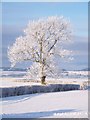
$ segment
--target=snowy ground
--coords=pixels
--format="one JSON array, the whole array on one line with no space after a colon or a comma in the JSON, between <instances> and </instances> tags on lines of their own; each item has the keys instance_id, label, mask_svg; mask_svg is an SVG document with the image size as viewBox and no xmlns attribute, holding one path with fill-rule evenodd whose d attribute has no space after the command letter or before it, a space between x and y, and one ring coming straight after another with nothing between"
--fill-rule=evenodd
<instances>
[{"instance_id":1,"label":"snowy ground","mask_svg":"<svg viewBox=\"0 0 90 120\"><path fill-rule=\"evenodd\" d=\"M11 87L21 86L34 85L41 85L41 83L39 80L38 83L35 79L34 81L30 80L28 81L23 78L9 78L5 77L7 78L0 78L0 88ZM50 84L48 83L55 84L53 83L66 84L77 84L82 85L83 83L88 81L88 80L86 77L85 79L79 78L75 79L77 78L68 78L54 79L50 78L46 80L46 83Z\"/></svg>"},{"instance_id":2,"label":"snowy ground","mask_svg":"<svg viewBox=\"0 0 90 120\"><path fill-rule=\"evenodd\" d=\"M89 76L89 73L90 71L60 71L60 76L62 76L64 78L85 78ZM18 78L25 76L26 75L26 71L18 70L20 71L14 70L16 71L11 70L10 72L10 70L6 70L0 69L0 77L15 77L13 78L18 77L20 77Z\"/></svg>"},{"instance_id":3,"label":"snowy ground","mask_svg":"<svg viewBox=\"0 0 90 120\"><path fill-rule=\"evenodd\" d=\"M3 117L8 118L53 118L51 117L56 118L87 118L88 116L87 111L88 113L88 92L87 90L83 90L79 91L80 90L76 91L60 92L50 93L34 94L19 96L3 98L3 102L0 102L0 106L2 103L2 111Z\"/></svg>"},{"instance_id":4,"label":"snowy ground","mask_svg":"<svg viewBox=\"0 0 90 120\"><path fill-rule=\"evenodd\" d=\"M40 83L30 82L23 82L23 79L21 82L20 78L3 78L1 79L0 77L0 88L11 87L21 86L34 85L40 85ZM19 80L20 80L20 81L19 82Z\"/></svg>"},{"instance_id":5,"label":"snowy ground","mask_svg":"<svg viewBox=\"0 0 90 120\"><path fill-rule=\"evenodd\" d=\"M6 118L27 118L65 118L87 118L88 116L88 92L87 90L83 90L79 91L79 90L77 91L60 92L50 93L41 93L25 95L11 97L7 97L2 99L3 101L0 102L2 109L1 115ZM9 72L9 75L8 72L9 71L5 72L4 71L3 78L0 78L0 87L10 87L30 85L40 85L40 83L36 82L28 82L28 81L23 79L22 76L26 73L22 72ZM58 83L73 84L81 84L88 81L88 78L86 77L77 77L75 78L66 78L54 79L50 78L46 80L47 82L54 83Z\"/></svg>"},{"instance_id":6,"label":"snowy ground","mask_svg":"<svg viewBox=\"0 0 90 120\"><path fill-rule=\"evenodd\" d=\"M11 87L20 86L31 85L35 85L33 84L38 85L40 85L40 80L39 83L35 80L32 80L35 82L32 82L32 81L22 77L27 73L24 71L5 71L1 70L0 73L0 85L1 89L3 87ZM68 84L80 84L80 85L84 83L82 82L87 82L88 80L88 76L87 78L88 72L86 71L67 71L69 72L64 73L66 72L62 73L64 74L61 78L60 76L60 79L47 78L46 81L48 83L52 83L50 84L56 83L65 84L63 83ZM69 74L71 75L66 77L65 74ZM77 76L78 75L80 76ZM84 77L85 76L87 77Z\"/></svg>"}]
</instances>

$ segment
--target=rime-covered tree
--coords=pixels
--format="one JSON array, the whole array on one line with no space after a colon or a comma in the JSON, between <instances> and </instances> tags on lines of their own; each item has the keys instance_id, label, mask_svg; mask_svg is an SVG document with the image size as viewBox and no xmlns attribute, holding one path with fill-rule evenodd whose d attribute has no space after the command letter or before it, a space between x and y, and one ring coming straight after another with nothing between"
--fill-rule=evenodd
<instances>
[{"instance_id":1,"label":"rime-covered tree","mask_svg":"<svg viewBox=\"0 0 90 120\"><path fill-rule=\"evenodd\" d=\"M28 60L33 62L33 63L28 71L28 72L31 78L33 76L37 76L42 79L41 80L42 83L45 83L45 80L46 76L54 75L56 72L56 67L54 59L58 56L61 58L69 58L71 53L71 51L62 48L64 43L68 43L71 39L71 36L72 34L70 21L66 19L62 16L60 17L56 16L52 16L50 17L41 19L30 21L27 27L24 31L24 35L17 38L15 42L8 50L8 56L10 60L12 66L15 66L16 63L24 61L28 61Z\"/></svg>"}]
</instances>

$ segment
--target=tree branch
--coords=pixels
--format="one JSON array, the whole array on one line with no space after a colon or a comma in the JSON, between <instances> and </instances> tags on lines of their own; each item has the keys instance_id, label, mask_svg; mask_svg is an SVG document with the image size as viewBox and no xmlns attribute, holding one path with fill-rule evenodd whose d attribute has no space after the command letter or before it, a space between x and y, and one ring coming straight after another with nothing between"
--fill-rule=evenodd
<instances>
[{"instance_id":1,"label":"tree branch","mask_svg":"<svg viewBox=\"0 0 90 120\"><path fill-rule=\"evenodd\" d=\"M53 45L52 45L48 51L49 53L51 51L57 42L57 40L55 40Z\"/></svg>"}]
</instances>

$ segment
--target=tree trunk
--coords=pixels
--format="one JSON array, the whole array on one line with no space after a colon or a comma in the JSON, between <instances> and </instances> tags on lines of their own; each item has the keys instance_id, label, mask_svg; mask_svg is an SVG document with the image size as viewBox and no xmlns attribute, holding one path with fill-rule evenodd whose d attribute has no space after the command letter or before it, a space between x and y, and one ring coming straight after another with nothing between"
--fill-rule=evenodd
<instances>
[{"instance_id":1,"label":"tree trunk","mask_svg":"<svg viewBox=\"0 0 90 120\"><path fill-rule=\"evenodd\" d=\"M46 76L44 72L44 64L41 63L40 66L40 74L41 84L45 84L45 80Z\"/></svg>"},{"instance_id":2,"label":"tree trunk","mask_svg":"<svg viewBox=\"0 0 90 120\"><path fill-rule=\"evenodd\" d=\"M46 77L44 71L44 66L46 65L44 65L43 52L43 43L42 45L43 41L41 38L40 47L40 72L41 84L45 84L45 79Z\"/></svg>"},{"instance_id":3,"label":"tree trunk","mask_svg":"<svg viewBox=\"0 0 90 120\"><path fill-rule=\"evenodd\" d=\"M45 84L45 80L46 76L42 76L41 79L41 84Z\"/></svg>"}]
</instances>

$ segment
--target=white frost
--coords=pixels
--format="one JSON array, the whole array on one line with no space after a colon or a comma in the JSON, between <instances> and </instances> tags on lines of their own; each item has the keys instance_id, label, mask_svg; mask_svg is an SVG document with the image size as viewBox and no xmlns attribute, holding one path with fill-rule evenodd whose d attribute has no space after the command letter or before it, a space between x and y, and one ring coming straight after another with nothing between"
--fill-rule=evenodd
<instances>
[{"instance_id":1,"label":"white frost","mask_svg":"<svg viewBox=\"0 0 90 120\"><path fill-rule=\"evenodd\" d=\"M9 48L8 52L8 56L13 67L16 63L29 60L30 61L34 62L31 67L29 71L28 69L28 73L33 76L40 76L38 77L54 75L54 72L56 76L57 70L55 62L54 64L56 56L60 56L60 58L67 58L73 59L69 57L72 55L71 51L67 50L64 49L63 46L64 43L67 43L72 40L71 39L72 34L70 21L61 16L61 17L56 16L52 16L47 18L37 20L37 21L34 20L29 22L26 29L24 31L24 36L22 36L18 37L13 45Z\"/></svg>"}]
</instances>

